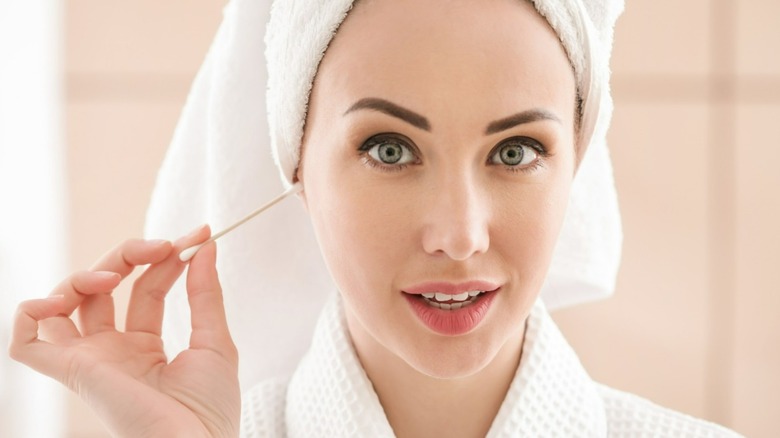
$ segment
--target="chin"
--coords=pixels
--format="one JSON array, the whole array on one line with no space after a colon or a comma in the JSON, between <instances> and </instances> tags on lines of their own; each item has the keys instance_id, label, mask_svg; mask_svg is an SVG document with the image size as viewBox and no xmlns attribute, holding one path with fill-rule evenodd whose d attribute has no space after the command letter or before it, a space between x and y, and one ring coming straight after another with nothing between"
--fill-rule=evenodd
<instances>
[{"instance_id":1,"label":"chin","mask_svg":"<svg viewBox=\"0 0 780 438\"><path fill-rule=\"evenodd\" d=\"M487 343L474 339L472 340L437 337L422 348L422 351L414 352L404 359L408 365L420 373L429 377L446 380L467 378L478 373L488 367L491 362L497 355L499 347L493 348Z\"/></svg>"}]
</instances>

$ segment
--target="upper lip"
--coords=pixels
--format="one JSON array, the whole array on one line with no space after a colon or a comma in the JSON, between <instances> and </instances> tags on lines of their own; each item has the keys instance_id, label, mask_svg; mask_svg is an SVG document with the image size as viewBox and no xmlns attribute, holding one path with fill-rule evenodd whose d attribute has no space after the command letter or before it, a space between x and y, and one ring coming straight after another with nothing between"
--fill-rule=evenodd
<instances>
[{"instance_id":1,"label":"upper lip","mask_svg":"<svg viewBox=\"0 0 780 438\"><path fill-rule=\"evenodd\" d=\"M470 280L465 282L455 283L440 281L433 281L416 284L403 289L403 292L410 294L418 294L439 292L450 295L457 295L471 291L484 291L489 292L497 289L501 286L493 281L479 280Z\"/></svg>"}]
</instances>

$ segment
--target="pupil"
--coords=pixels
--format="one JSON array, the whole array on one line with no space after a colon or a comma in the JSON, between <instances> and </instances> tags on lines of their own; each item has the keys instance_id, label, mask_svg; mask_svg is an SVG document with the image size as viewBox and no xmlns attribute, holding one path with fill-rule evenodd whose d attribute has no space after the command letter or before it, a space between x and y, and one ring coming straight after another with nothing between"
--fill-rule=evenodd
<instances>
[{"instance_id":1,"label":"pupil","mask_svg":"<svg viewBox=\"0 0 780 438\"><path fill-rule=\"evenodd\" d=\"M501 151L501 157L503 162L508 165L516 165L522 162L524 151L516 146L506 146Z\"/></svg>"},{"instance_id":2,"label":"pupil","mask_svg":"<svg viewBox=\"0 0 780 438\"><path fill-rule=\"evenodd\" d=\"M382 161L390 164L398 162L400 160L401 156L400 146L393 144L384 144L379 147L379 155Z\"/></svg>"}]
</instances>

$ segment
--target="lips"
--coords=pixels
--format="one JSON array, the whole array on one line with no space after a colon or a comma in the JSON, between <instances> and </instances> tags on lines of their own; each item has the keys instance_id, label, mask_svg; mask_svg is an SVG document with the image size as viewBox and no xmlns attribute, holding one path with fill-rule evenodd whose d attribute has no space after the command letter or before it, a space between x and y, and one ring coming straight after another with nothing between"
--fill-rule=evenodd
<instances>
[{"instance_id":1,"label":"lips","mask_svg":"<svg viewBox=\"0 0 780 438\"><path fill-rule=\"evenodd\" d=\"M498 282L486 280L471 280L457 283L440 281L424 282L407 287L402 290L404 296L412 311L424 326L436 333L447 336L457 336L465 334L475 329L487 314L501 286Z\"/></svg>"}]
</instances>

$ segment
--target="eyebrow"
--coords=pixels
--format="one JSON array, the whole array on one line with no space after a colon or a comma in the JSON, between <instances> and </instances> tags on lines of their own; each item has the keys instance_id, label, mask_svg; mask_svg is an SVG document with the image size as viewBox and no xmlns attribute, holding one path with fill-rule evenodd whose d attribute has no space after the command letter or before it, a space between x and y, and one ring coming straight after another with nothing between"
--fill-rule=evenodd
<instances>
[{"instance_id":1,"label":"eyebrow","mask_svg":"<svg viewBox=\"0 0 780 438\"><path fill-rule=\"evenodd\" d=\"M520 125L542 120L550 120L562 124L561 119L555 114L547 110L539 108L535 108L517 113L508 117L490 123L485 130L485 135L494 134L511 128Z\"/></svg>"},{"instance_id":2,"label":"eyebrow","mask_svg":"<svg viewBox=\"0 0 780 438\"><path fill-rule=\"evenodd\" d=\"M420 129L430 132L431 128L429 120L425 117L415 112L387 100L379 98L364 98L359 100L343 113L344 116L354 111L362 109L366 109L378 111L402 120ZM555 114L545 109L537 108L520 112L510 116L491 122L485 129L485 135L491 135L511 128L519 125L542 120L551 120L562 124L561 119Z\"/></svg>"},{"instance_id":3,"label":"eyebrow","mask_svg":"<svg viewBox=\"0 0 780 438\"><path fill-rule=\"evenodd\" d=\"M430 132L431 130L430 122L423 116L401 106L384 99L378 98L363 98L358 101L349 108L343 115L346 115L351 112L362 109L369 109L378 111L400 119L420 129Z\"/></svg>"}]
</instances>

